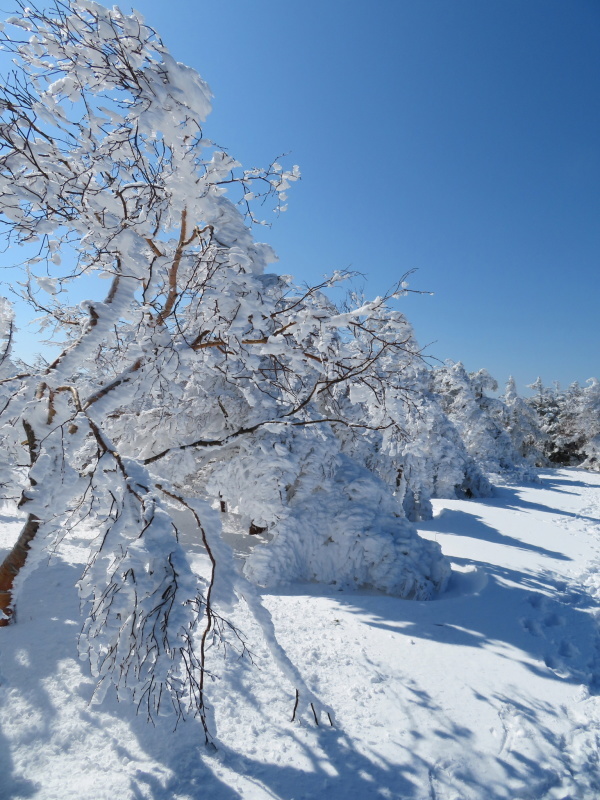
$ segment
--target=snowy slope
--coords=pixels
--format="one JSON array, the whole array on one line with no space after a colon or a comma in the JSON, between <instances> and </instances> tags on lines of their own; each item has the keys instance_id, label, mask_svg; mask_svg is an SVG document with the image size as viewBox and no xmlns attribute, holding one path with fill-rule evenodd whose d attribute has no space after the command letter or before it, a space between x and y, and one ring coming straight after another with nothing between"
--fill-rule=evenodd
<instances>
[{"instance_id":1,"label":"snowy slope","mask_svg":"<svg viewBox=\"0 0 600 800\"><path fill-rule=\"evenodd\" d=\"M597 624L600 597L600 475L571 470L545 471L541 485L499 489L495 497L481 501L435 501L437 517L421 526L422 535L437 540L454 563L449 591L433 602L411 602L366 592L341 593L312 584L264 596L281 640L314 691L336 711L336 726L290 723L294 688L284 684L242 607L234 621L246 632L255 667L213 655L213 695L220 747L216 753L206 753L199 724L188 720L172 732L172 719L160 719L154 728L109 695L100 706L92 703L93 684L77 655L78 607L74 584L80 574L84 543L64 545L48 563L30 570L21 592L18 624L0 631L0 797L75 800L131 799L298 800L302 798L424 800L596 800L600 795L600 694L600 641ZM19 526L7 516L0 519L0 549L9 547Z\"/></svg>"}]
</instances>

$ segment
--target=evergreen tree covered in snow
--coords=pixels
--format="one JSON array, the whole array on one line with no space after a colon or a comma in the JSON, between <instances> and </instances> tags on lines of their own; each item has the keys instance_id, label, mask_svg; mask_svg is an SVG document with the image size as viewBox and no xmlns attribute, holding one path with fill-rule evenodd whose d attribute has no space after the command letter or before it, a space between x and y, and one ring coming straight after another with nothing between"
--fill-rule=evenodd
<instances>
[{"instance_id":1,"label":"evergreen tree covered in snow","mask_svg":"<svg viewBox=\"0 0 600 800\"><path fill-rule=\"evenodd\" d=\"M529 479L534 478L535 474L515 449L502 423L505 412L501 401L487 396L485 391L495 391L498 387L496 382L485 369L469 375L461 363L455 363L432 371L432 386L442 408L459 432L467 451L477 463L484 473L504 479L524 478Z\"/></svg>"},{"instance_id":2,"label":"evergreen tree covered in snow","mask_svg":"<svg viewBox=\"0 0 600 800\"><path fill-rule=\"evenodd\" d=\"M600 400L599 382L592 377L583 388L576 382L569 386L567 390L563 390L557 385L552 388L544 387L540 377L531 387L535 392L527 403L537 416L539 426L544 436L544 449L550 463L557 466L581 466L587 469L599 470Z\"/></svg>"},{"instance_id":3,"label":"evergreen tree covered in snow","mask_svg":"<svg viewBox=\"0 0 600 800\"><path fill-rule=\"evenodd\" d=\"M505 427L517 452L531 465L537 467L547 466L547 458L544 453L546 441L545 437L541 430L536 416L531 407L523 398L519 396L514 378L510 376L507 382L502 400L504 405L504 411L502 418Z\"/></svg>"},{"instance_id":4,"label":"evergreen tree covered in snow","mask_svg":"<svg viewBox=\"0 0 600 800\"><path fill-rule=\"evenodd\" d=\"M551 389L544 386L539 376L529 387L534 393L526 402L534 410L544 441L544 452L551 463L562 464L570 464L573 453L573 432L571 423L561 411L564 407L560 396L560 391L558 387Z\"/></svg>"},{"instance_id":5,"label":"evergreen tree covered in snow","mask_svg":"<svg viewBox=\"0 0 600 800\"><path fill-rule=\"evenodd\" d=\"M581 393L579 403L580 415L580 429L585 432L585 441L582 448L584 459L580 466L584 468L600 472L600 383L596 378L588 379L587 385Z\"/></svg>"},{"instance_id":6,"label":"evergreen tree covered in snow","mask_svg":"<svg viewBox=\"0 0 600 800\"><path fill-rule=\"evenodd\" d=\"M409 409L407 429L410 433L404 449L405 472L403 476L412 495L418 486L419 497L442 498L485 497L491 495L492 487L472 456L468 452L457 428L443 410L436 396L425 390L413 408Z\"/></svg>"}]
</instances>

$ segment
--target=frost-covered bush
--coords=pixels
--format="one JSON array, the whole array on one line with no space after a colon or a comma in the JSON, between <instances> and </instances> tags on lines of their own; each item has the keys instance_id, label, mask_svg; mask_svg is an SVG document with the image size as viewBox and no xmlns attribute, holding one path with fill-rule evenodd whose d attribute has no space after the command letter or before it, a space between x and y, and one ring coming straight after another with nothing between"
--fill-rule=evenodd
<instances>
[{"instance_id":1,"label":"frost-covered bush","mask_svg":"<svg viewBox=\"0 0 600 800\"><path fill-rule=\"evenodd\" d=\"M234 460L222 464L212 475L208 486L225 501L229 510L268 530L270 542L254 548L246 563L245 573L256 583L270 587L293 581L316 581L344 588L368 587L406 598L429 599L444 586L450 570L437 544L420 539L412 525L405 519L401 503L383 482L368 469L340 450L334 433L322 429L302 429L289 438L279 434L263 435L255 446L246 443Z\"/></svg>"},{"instance_id":2,"label":"frost-covered bush","mask_svg":"<svg viewBox=\"0 0 600 800\"><path fill-rule=\"evenodd\" d=\"M457 429L450 419L442 410L435 396L425 391L408 416L407 427L409 435L405 448L405 469L403 476L411 496L416 495L412 486L419 487L419 499L424 495L433 498L455 498L488 497L492 492L492 487L472 456L468 452Z\"/></svg>"},{"instance_id":3,"label":"frost-covered bush","mask_svg":"<svg viewBox=\"0 0 600 800\"><path fill-rule=\"evenodd\" d=\"M439 545L419 538L410 522L402 517L402 511L385 485L368 470L341 454L333 474L310 494L290 503L287 512L272 529L275 539L267 548L254 550L247 563L247 574L262 585L271 586L292 579L323 582L344 588L373 587L398 596L423 600L429 599L444 586L449 575L449 565L441 559Z\"/></svg>"}]
</instances>

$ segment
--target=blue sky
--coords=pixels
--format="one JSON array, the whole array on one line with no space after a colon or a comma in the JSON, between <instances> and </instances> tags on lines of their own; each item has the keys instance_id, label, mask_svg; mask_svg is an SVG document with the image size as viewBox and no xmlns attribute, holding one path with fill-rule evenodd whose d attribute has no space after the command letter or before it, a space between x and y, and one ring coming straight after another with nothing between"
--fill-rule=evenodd
<instances>
[{"instance_id":1,"label":"blue sky","mask_svg":"<svg viewBox=\"0 0 600 800\"><path fill-rule=\"evenodd\" d=\"M565 384L599 374L600 222L600 4L595 0L287 0L209 0L205 2L138 0L135 6L161 34L176 58L196 68L214 89L214 111L206 124L205 134L228 148L246 166L263 165L284 151L301 166L303 178L290 192L289 211L256 236L271 243L280 255L279 269L309 283L334 269L349 268L363 273L366 294L381 293L407 270L417 269L410 286L435 292L434 296L409 295L401 305L432 357L462 360L470 371L485 366L502 384L512 372L521 390L537 376Z\"/></svg>"}]
</instances>

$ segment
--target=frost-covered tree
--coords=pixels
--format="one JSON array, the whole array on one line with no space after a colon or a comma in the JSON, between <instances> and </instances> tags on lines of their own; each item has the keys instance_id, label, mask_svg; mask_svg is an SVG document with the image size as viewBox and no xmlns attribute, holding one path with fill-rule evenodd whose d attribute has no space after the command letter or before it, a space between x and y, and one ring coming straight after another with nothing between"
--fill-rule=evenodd
<instances>
[{"instance_id":1,"label":"frost-covered tree","mask_svg":"<svg viewBox=\"0 0 600 800\"><path fill-rule=\"evenodd\" d=\"M539 378L531 387L536 393L527 401L536 414L541 429L545 438L544 443L545 452L550 462L557 466L581 466L587 469L599 470L600 402L599 381L594 378L588 379L587 386L581 387L576 381L563 391L558 385L551 389L544 386Z\"/></svg>"},{"instance_id":2,"label":"frost-covered tree","mask_svg":"<svg viewBox=\"0 0 600 800\"><path fill-rule=\"evenodd\" d=\"M486 395L486 391L497 391L497 383L485 369L471 374L467 373L462 363L448 365L432 371L432 387L443 409L457 429L468 452L485 473L502 478L534 478L535 474L515 449L502 423L505 413L502 401Z\"/></svg>"},{"instance_id":3,"label":"frost-covered tree","mask_svg":"<svg viewBox=\"0 0 600 800\"><path fill-rule=\"evenodd\" d=\"M519 396L514 378L510 376L507 382L502 400L504 405L500 418L506 429L515 448L522 458L533 466L540 467L546 466L548 462L544 453L546 438L540 428L536 415L527 402Z\"/></svg>"},{"instance_id":4,"label":"frost-covered tree","mask_svg":"<svg viewBox=\"0 0 600 800\"><path fill-rule=\"evenodd\" d=\"M431 517L431 498L482 497L491 494L491 486L466 448L458 431L430 389L430 371L417 366L412 384L411 402L396 404L397 417L406 436L393 439L389 436L384 437L381 450L387 457L388 463L382 464L381 473L395 479L397 493L401 497L406 516L414 521Z\"/></svg>"},{"instance_id":5,"label":"frost-covered tree","mask_svg":"<svg viewBox=\"0 0 600 800\"><path fill-rule=\"evenodd\" d=\"M177 62L138 14L109 10L91 0L73 0L43 12L24 6L0 36L3 46L14 54L17 69L0 87L0 223L7 247L23 246L24 297L64 341L58 357L43 366L2 376L1 425L10 451L28 468L19 505L26 518L20 539L0 570L0 606L6 623L14 612L13 581L26 559L33 565L44 551L83 526L95 532L80 589L86 614L79 646L99 681L98 694L111 685L130 694L149 717L170 703L177 714L198 714L210 741L211 724L205 684L207 652L222 637L245 649L239 634L226 621L227 610L242 597L250 607L282 671L299 692L297 713L310 707L316 718L318 704L277 642L270 618L248 578L241 574L220 535L220 504L244 511L256 528L269 526L273 541L249 563L248 574L260 583L275 575L371 585L405 596L427 598L443 585L449 570L436 544L422 541L403 517L401 503L373 471L344 451L344 430L376 435L400 428L392 406L399 401L402 369L418 356L407 337L405 319L390 307L406 290L400 283L389 295L336 308L326 290L345 276L337 274L317 287L299 288L287 277L266 272L274 253L252 238L254 200L267 200L280 208L299 172L275 162L265 169L246 170L204 136L203 125L210 108L210 90L195 71ZM70 305L67 290L89 275L109 281L105 299ZM181 513L203 546L203 560L191 562L177 535ZM10 310L2 306L2 331L10 327Z\"/></svg>"},{"instance_id":6,"label":"frost-covered tree","mask_svg":"<svg viewBox=\"0 0 600 800\"><path fill-rule=\"evenodd\" d=\"M353 386L351 394L360 417L370 423L367 430L346 429L339 432L344 452L370 468L392 491L408 519L414 521L431 518L432 513L431 498L487 496L491 493L491 486L466 449L456 428L444 413L430 387L430 370L423 358L415 358L413 354L421 352L409 322L404 320L404 348L402 352L383 355L380 364L388 370L391 378L393 367L400 380L386 380L385 407L373 401L369 391Z\"/></svg>"},{"instance_id":7,"label":"frost-covered tree","mask_svg":"<svg viewBox=\"0 0 600 800\"><path fill-rule=\"evenodd\" d=\"M19 466L24 453L21 441L23 437L21 430L16 433L11 425L0 424L0 446L2 454L0 461L0 501L15 500L19 498L24 485L24 476L23 471ZM15 322L13 309L6 298L0 296L0 416L4 412L11 399L11 392L10 385L3 380L19 373L20 364L16 363L12 356L12 350L15 334Z\"/></svg>"},{"instance_id":8,"label":"frost-covered tree","mask_svg":"<svg viewBox=\"0 0 600 800\"><path fill-rule=\"evenodd\" d=\"M579 428L577 421L581 389L578 384L573 384L565 393L557 383L552 388L544 386L540 377L528 387L535 393L526 401L537 417L538 424L543 436L544 453L551 464L558 466L575 466L583 459L582 447L586 436Z\"/></svg>"},{"instance_id":9,"label":"frost-covered tree","mask_svg":"<svg viewBox=\"0 0 600 800\"><path fill-rule=\"evenodd\" d=\"M407 426L408 436L403 453L405 468L403 476L407 484L406 496L410 499L416 496L419 504L419 517L424 498L459 498L488 497L492 491L490 483L466 448L457 428L443 411L435 395L425 390L408 414ZM411 517L407 508L407 516Z\"/></svg>"},{"instance_id":10,"label":"frost-covered tree","mask_svg":"<svg viewBox=\"0 0 600 800\"><path fill-rule=\"evenodd\" d=\"M580 466L584 468L600 472L600 381L594 377L587 381L587 385L581 393L579 408L579 427L585 434L585 442L582 448L584 459Z\"/></svg>"},{"instance_id":11,"label":"frost-covered tree","mask_svg":"<svg viewBox=\"0 0 600 800\"><path fill-rule=\"evenodd\" d=\"M527 387L532 390L533 394L526 402L536 415L538 425L544 439L544 452L551 463L562 463L563 454L556 453L556 448L554 443L559 431L560 402L558 396L560 389L556 386L552 389L545 387L540 376Z\"/></svg>"}]
</instances>

